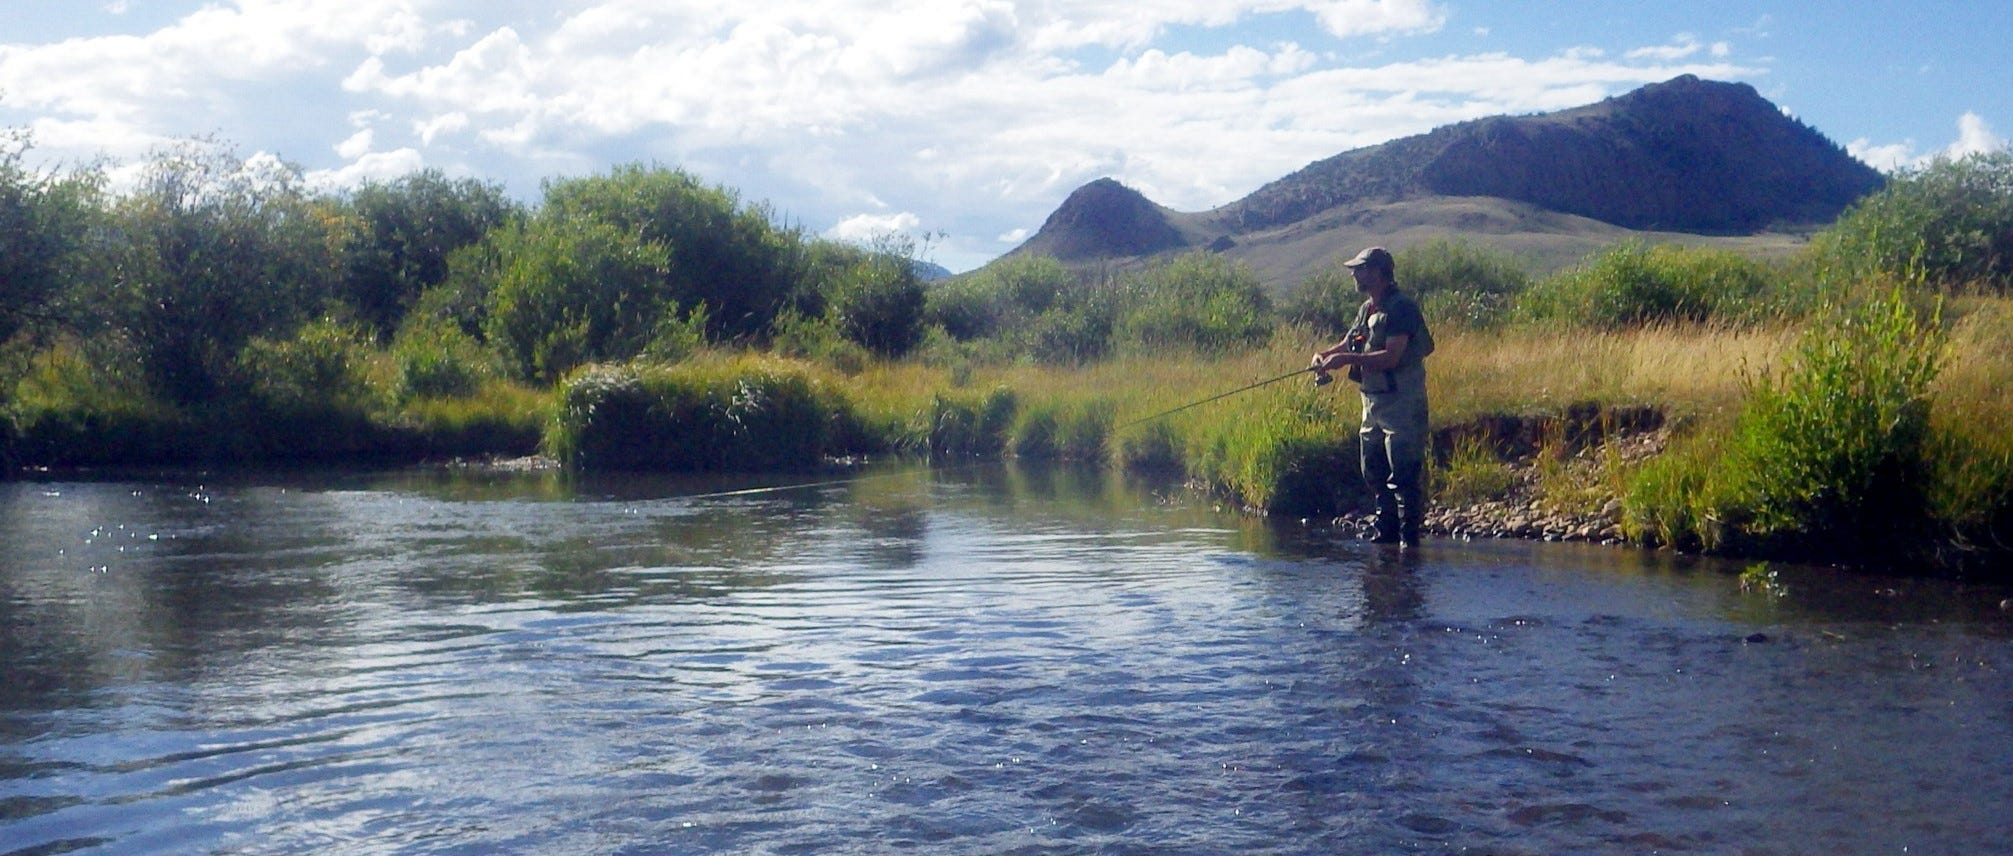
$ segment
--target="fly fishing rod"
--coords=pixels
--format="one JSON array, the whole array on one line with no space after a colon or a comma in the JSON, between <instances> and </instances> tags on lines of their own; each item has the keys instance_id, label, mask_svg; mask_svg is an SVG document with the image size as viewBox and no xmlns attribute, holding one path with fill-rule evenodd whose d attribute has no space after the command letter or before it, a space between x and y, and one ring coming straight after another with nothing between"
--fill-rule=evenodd
<instances>
[{"instance_id":1,"label":"fly fishing rod","mask_svg":"<svg viewBox=\"0 0 2013 856\"><path fill-rule=\"evenodd\" d=\"M1330 375L1312 365L1277 376L1256 382L1144 417L1132 420L1116 426L1110 430L1115 431L1161 418L1244 392L1289 379L1308 372L1316 372L1315 385L1324 385L1333 379Z\"/></svg>"}]
</instances>

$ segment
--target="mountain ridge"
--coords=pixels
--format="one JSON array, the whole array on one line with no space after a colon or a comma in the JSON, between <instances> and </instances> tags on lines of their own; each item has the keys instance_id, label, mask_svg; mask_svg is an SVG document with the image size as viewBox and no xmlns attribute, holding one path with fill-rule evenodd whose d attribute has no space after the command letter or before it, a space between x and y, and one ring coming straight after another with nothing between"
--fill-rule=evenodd
<instances>
[{"instance_id":1,"label":"mountain ridge","mask_svg":"<svg viewBox=\"0 0 2013 856\"><path fill-rule=\"evenodd\" d=\"M1658 238L1757 247L1765 254L1781 252L1797 239L1781 231L1827 223L1884 179L1813 128L1787 115L1747 84L1710 81L1687 75L1579 107L1544 114L1484 117L1317 160L1228 204L1205 212L1176 212L1107 177L1073 191L1036 234L1007 255L1040 254L1074 264L1131 265L1164 253L1203 248L1247 260L1270 282L1306 271L1315 252L1354 252L1353 243L1395 243L1378 236L1378 215L1416 230L1467 234L1474 225L1486 243L1515 244L1525 229L1562 236L1559 248L1539 245L1542 257L1563 255L1566 247L1639 233ZM1296 246L1293 259L1268 258L1268 248Z\"/></svg>"}]
</instances>

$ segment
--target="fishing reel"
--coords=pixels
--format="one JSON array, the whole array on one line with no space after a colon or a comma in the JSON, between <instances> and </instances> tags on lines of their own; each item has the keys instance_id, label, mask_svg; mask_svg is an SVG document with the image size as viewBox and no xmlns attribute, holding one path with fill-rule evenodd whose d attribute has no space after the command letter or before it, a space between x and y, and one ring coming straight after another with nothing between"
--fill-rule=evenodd
<instances>
[{"instance_id":1,"label":"fishing reel","mask_svg":"<svg viewBox=\"0 0 2013 856\"><path fill-rule=\"evenodd\" d=\"M1313 383L1315 387L1320 387L1325 386L1333 382L1334 378L1329 372L1323 369L1314 368L1315 377Z\"/></svg>"}]
</instances>

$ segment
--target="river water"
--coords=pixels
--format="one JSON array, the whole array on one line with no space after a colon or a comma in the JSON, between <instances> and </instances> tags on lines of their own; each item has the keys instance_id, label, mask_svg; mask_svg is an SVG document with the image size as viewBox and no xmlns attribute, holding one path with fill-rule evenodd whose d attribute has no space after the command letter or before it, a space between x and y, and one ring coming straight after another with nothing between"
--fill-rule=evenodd
<instances>
[{"instance_id":1,"label":"river water","mask_svg":"<svg viewBox=\"0 0 2013 856\"><path fill-rule=\"evenodd\" d=\"M743 494L787 482L448 473L201 475L0 483L0 852L233 853L1385 853L1394 852L2013 853L2013 629L2002 590L1780 566L1775 588L1742 592L1731 566L1625 549L1439 540L1406 553L1222 512L1180 491L1099 473L991 467L877 470L845 482Z\"/></svg>"}]
</instances>

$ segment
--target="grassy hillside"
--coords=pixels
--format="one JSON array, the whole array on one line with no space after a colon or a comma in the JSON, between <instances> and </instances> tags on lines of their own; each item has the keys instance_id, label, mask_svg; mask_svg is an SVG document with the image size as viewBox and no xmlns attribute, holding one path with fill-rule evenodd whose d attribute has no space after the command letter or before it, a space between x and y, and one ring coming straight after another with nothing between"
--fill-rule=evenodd
<instances>
[{"instance_id":1,"label":"grassy hillside","mask_svg":"<svg viewBox=\"0 0 2013 856\"><path fill-rule=\"evenodd\" d=\"M1531 204L1491 197L1435 197L1332 210L1294 224L1243 235L1221 253L1250 267L1268 287L1281 292L1338 260L1348 258L1365 246L1380 245L1399 251L1453 238L1515 257L1534 275L1543 276L1564 269L1605 248L1632 241L1650 244L1674 244L1730 250L1760 260L1785 260L1795 255L1809 240L1805 233L1767 232L1753 235L1719 236L1632 230L1584 217L1546 210ZM1175 225L1184 226L1207 215L1181 215Z\"/></svg>"}]
</instances>

